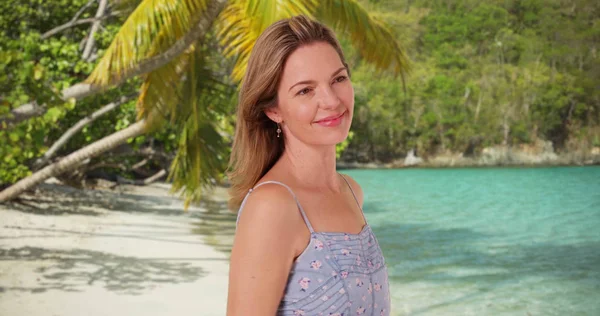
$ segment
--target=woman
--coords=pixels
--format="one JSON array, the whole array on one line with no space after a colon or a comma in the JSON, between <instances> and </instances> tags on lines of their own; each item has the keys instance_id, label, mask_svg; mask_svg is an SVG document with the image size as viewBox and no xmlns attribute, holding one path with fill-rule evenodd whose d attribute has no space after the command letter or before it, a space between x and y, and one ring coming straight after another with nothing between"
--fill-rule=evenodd
<instances>
[{"instance_id":1,"label":"woman","mask_svg":"<svg viewBox=\"0 0 600 316\"><path fill-rule=\"evenodd\" d=\"M261 34L252 51L239 96L237 123L229 174L232 185L230 192L232 208L239 207L237 228L231 255L227 315L389 315L390 306L387 271L379 245L365 219L361 208L363 196L360 186L351 178L336 172L336 145L348 137L354 107L354 92L349 77L349 70L338 42L331 30L319 23L302 16L274 23Z\"/></svg>"}]
</instances>

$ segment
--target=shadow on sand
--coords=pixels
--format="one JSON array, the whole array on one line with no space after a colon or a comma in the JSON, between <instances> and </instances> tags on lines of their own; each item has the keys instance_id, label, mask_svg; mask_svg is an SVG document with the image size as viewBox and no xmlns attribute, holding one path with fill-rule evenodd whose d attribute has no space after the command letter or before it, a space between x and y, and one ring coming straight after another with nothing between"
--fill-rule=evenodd
<instances>
[{"instance_id":1,"label":"shadow on sand","mask_svg":"<svg viewBox=\"0 0 600 316\"><path fill-rule=\"evenodd\" d=\"M49 290L58 290L72 292L82 291L86 287L98 282L108 290L120 293L137 294L160 283L174 283L191 282L204 275L202 269L188 262L167 262L163 259L125 257L95 251L79 250L57 250L34 247L23 247L8 249L0 249L0 261L15 261L24 262L35 261L39 262L43 261L49 264L36 268L36 286L10 287L2 289L6 291L25 291L35 293L40 293Z\"/></svg>"},{"instance_id":2,"label":"shadow on sand","mask_svg":"<svg viewBox=\"0 0 600 316\"><path fill-rule=\"evenodd\" d=\"M65 216L76 215L97 218L118 213L141 214L158 219L150 221L101 221L98 225L103 227L118 226L117 233L102 230L94 231L65 228L30 226L26 223L20 223L16 226L3 225L4 229L13 229L22 232L15 237L8 235L0 236L0 241L21 238L104 237L119 239L136 239L169 243L198 244L208 244L225 253L230 253L235 227L235 215L227 209L225 200L207 199L185 211L181 199L164 194L155 195L93 190L84 190L52 185L42 185L35 194L25 195L19 201L5 204L7 208L20 212L44 216ZM21 286L0 286L0 292L11 291L25 291L38 294L49 290L80 291L96 283L102 284L105 289L120 293L139 294L159 284L190 282L207 275L196 262L214 260L227 261L227 258L142 258L116 255L109 253L79 249L74 245L72 249L53 249L37 247L33 244L25 247L11 248L0 248L0 261L20 263L34 262L34 282ZM198 236L198 240L194 241L194 235ZM24 231L32 233L25 236Z\"/></svg>"}]
</instances>

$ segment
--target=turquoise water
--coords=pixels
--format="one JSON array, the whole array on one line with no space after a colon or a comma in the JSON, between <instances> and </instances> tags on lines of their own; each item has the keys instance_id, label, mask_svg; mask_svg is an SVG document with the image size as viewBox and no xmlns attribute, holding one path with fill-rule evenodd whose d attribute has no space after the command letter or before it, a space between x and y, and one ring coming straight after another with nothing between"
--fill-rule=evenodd
<instances>
[{"instance_id":1,"label":"turquoise water","mask_svg":"<svg viewBox=\"0 0 600 316\"><path fill-rule=\"evenodd\" d=\"M415 169L393 170L344 170L362 185L365 195L364 209L368 221L373 228L385 254L390 275L393 315L600 315L600 167L571 167L565 168Z\"/></svg>"}]
</instances>

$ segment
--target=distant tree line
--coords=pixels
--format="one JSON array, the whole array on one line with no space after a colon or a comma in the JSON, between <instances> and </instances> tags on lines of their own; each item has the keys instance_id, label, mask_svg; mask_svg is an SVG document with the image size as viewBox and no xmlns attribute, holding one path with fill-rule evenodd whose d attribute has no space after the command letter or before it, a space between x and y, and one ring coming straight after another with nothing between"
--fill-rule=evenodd
<instances>
[{"instance_id":1,"label":"distant tree line","mask_svg":"<svg viewBox=\"0 0 600 316\"><path fill-rule=\"evenodd\" d=\"M404 91L402 80L380 72L357 60L352 73L356 91L356 107L352 141L343 156L345 160L366 162L373 161L385 162L403 157L413 148L423 157L447 152L477 154L484 146L529 144L539 140L551 141L556 151L588 150L600 144L600 2L591 0L522 0L500 1L448 0L410 1L382 0L370 2L371 9L377 11L393 27L401 42L407 46L412 63L412 74L407 77Z\"/></svg>"}]
</instances>

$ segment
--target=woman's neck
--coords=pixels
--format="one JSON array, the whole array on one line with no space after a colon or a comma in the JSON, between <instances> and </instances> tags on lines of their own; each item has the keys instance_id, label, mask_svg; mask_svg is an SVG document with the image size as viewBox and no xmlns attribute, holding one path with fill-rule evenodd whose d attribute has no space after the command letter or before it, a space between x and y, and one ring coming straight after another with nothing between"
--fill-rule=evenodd
<instances>
[{"instance_id":1,"label":"woman's neck","mask_svg":"<svg viewBox=\"0 0 600 316\"><path fill-rule=\"evenodd\" d=\"M286 148L278 164L301 185L315 189L324 189L334 191L339 191L340 181L336 166L336 152L335 145L331 146L311 146L301 143L290 146L286 143Z\"/></svg>"}]
</instances>

